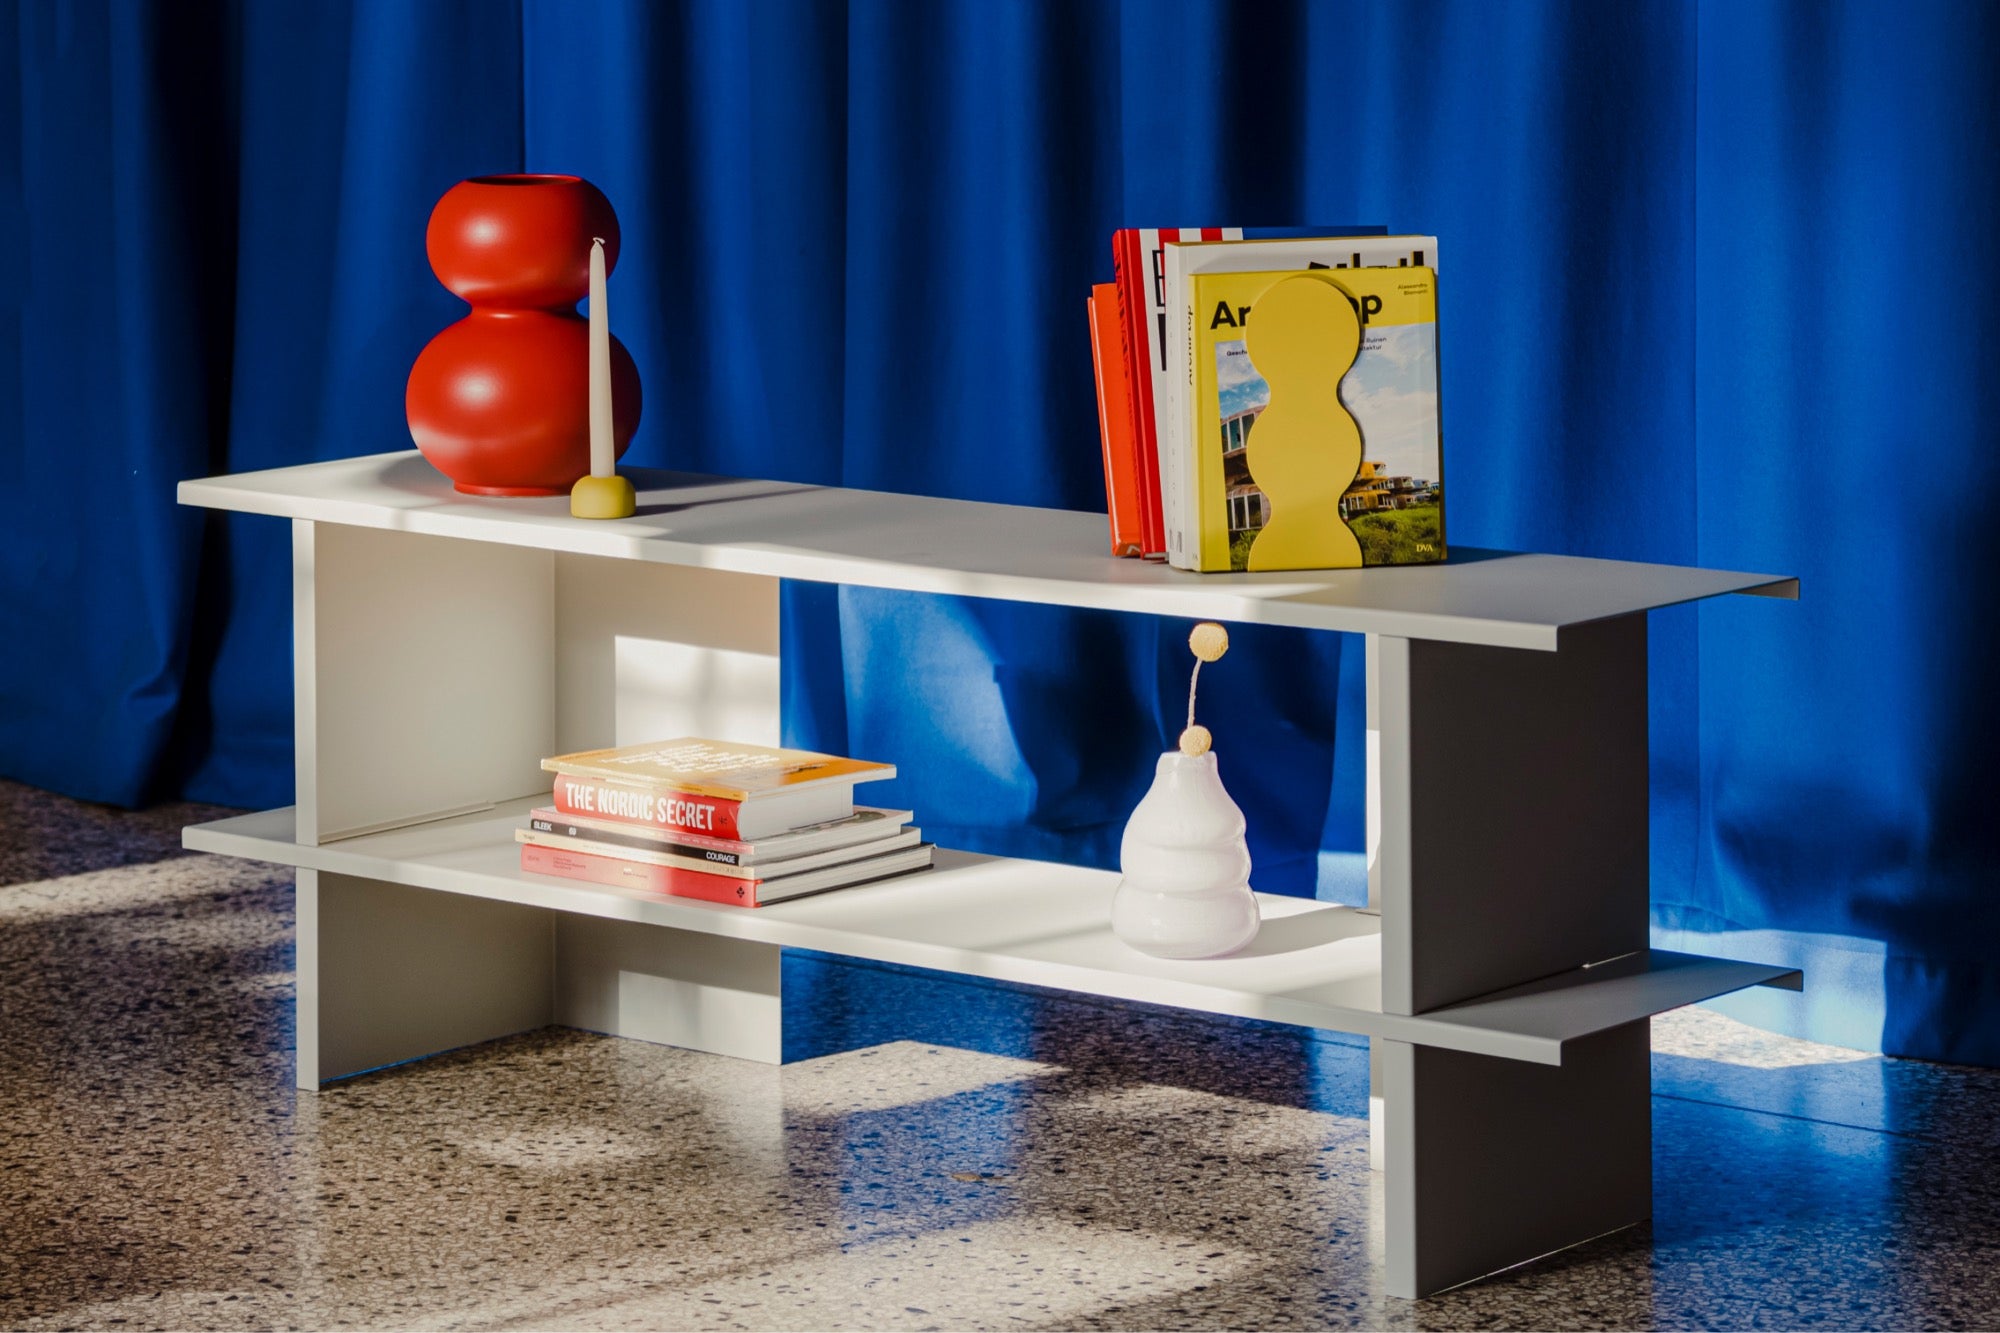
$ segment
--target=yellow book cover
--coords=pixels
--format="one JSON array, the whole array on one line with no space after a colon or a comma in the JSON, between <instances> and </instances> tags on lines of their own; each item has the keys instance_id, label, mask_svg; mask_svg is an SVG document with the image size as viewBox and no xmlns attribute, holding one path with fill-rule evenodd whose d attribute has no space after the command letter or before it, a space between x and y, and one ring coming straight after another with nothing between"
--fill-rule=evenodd
<instances>
[{"instance_id":1,"label":"yellow book cover","mask_svg":"<svg viewBox=\"0 0 2000 1333\"><path fill-rule=\"evenodd\" d=\"M856 782L895 777L895 766L797 750L720 742L696 738L677 739L574 753L543 759L541 767L547 771L633 785L657 787L740 802L765 794L799 790L830 781Z\"/></svg>"},{"instance_id":2,"label":"yellow book cover","mask_svg":"<svg viewBox=\"0 0 2000 1333\"><path fill-rule=\"evenodd\" d=\"M1194 477L1199 517L1198 568L1202 571L1319 568L1435 562L1445 557L1434 271L1426 267L1190 274L1188 307ZM1251 333L1260 308L1271 312L1261 336Z\"/></svg>"}]
</instances>

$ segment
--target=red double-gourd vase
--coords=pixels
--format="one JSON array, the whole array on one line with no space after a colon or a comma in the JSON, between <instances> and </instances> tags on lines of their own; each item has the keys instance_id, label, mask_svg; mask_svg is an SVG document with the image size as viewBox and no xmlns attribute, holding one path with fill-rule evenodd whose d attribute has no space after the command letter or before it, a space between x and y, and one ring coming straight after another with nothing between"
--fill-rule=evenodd
<instances>
[{"instance_id":1,"label":"red double-gourd vase","mask_svg":"<svg viewBox=\"0 0 2000 1333\"><path fill-rule=\"evenodd\" d=\"M424 456L463 492L490 495L564 495L590 468L588 404L588 324L574 308L588 293L590 246L596 236L605 240L607 274L618 262L619 225L609 202L601 192L580 177L563 175L502 175L467 179L445 193L433 210L425 238L430 265L443 285L472 305L471 314L440 332L415 360L406 388L406 413L412 437ZM640 418L641 385L634 361L615 337L611 341L615 451L623 456Z\"/></svg>"}]
</instances>

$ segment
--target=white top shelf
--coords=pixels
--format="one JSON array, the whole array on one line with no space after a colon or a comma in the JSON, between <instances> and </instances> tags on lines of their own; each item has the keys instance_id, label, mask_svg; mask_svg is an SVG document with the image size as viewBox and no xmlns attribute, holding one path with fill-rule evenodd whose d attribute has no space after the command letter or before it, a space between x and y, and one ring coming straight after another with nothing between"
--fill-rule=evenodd
<instances>
[{"instance_id":1,"label":"white top shelf","mask_svg":"<svg viewBox=\"0 0 2000 1333\"><path fill-rule=\"evenodd\" d=\"M1784 576L1454 547L1446 564L1295 573L1194 574L1107 554L1106 520L1099 514L625 468L640 493L637 517L613 522L573 519L566 498L495 498L461 495L414 450L180 483L179 502L211 508L804 580L1155 614L1554 651L1562 627L1732 592L1796 598L1797 580Z\"/></svg>"},{"instance_id":2,"label":"white top shelf","mask_svg":"<svg viewBox=\"0 0 2000 1333\"><path fill-rule=\"evenodd\" d=\"M540 797L483 812L313 847L297 844L291 807L187 828L183 841L193 849L532 906L1086 993L1376 1036L1547 1064L1560 1064L1565 1041L1752 984L1798 985L1798 972L1787 969L1654 950L1419 1016L1385 1014L1381 1011L1379 917L1356 909L1290 897L1258 895L1265 923L1251 946L1229 958L1193 961L1157 960L1127 947L1109 931L1110 901L1119 877L1110 872L939 850L932 871L754 909L639 894L522 871L514 832Z\"/></svg>"}]
</instances>

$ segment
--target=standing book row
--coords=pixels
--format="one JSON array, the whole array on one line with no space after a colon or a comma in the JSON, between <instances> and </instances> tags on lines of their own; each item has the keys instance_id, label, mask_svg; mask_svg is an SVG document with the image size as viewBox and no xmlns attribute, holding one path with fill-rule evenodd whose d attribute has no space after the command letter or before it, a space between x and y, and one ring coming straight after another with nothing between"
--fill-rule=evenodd
<instances>
[{"instance_id":1,"label":"standing book row","mask_svg":"<svg viewBox=\"0 0 2000 1333\"><path fill-rule=\"evenodd\" d=\"M793 750L685 738L556 756L542 762L554 775L551 804L533 811L517 833L523 869L637 892L753 907L905 874L929 867L933 849L910 824L914 812L855 805L855 785L896 776L890 765Z\"/></svg>"},{"instance_id":2,"label":"standing book row","mask_svg":"<svg viewBox=\"0 0 2000 1333\"><path fill-rule=\"evenodd\" d=\"M1113 234L1115 281L1094 286L1088 303L1112 554L1164 560L1178 568L1201 571L1320 568L1431 562L1445 558L1436 304L1437 238L1328 227L1299 229L1124 229Z\"/></svg>"}]
</instances>

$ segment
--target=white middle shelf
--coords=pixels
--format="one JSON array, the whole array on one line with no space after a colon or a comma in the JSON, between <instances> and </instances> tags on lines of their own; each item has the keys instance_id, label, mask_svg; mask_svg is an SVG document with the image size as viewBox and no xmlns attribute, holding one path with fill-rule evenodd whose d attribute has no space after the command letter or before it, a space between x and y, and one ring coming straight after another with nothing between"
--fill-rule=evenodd
<instances>
[{"instance_id":1,"label":"white middle shelf","mask_svg":"<svg viewBox=\"0 0 2000 1333\"><path fill-rule=\"evenodd\" d=\"M1547 1064L1560 1064L1565 1041L1749 985L1799 986L1796 970L1653 950L1421 1015L1384 1014L1381 1009L1379 917L1351 907L1260 893L1264 925L1250 947L1229 958L1191 961L1158 960L1126 947L1109 930L1110 901L1119 877L1109 871L940 850L932 871L755 909L649 896L522 871L514 835L539 797L477 813L311 847L297 842L292 807L263 811L186 829L183 842L191 849L535 907L1097 995L1366 1035Z\"/></svg>"}]
</instances>

